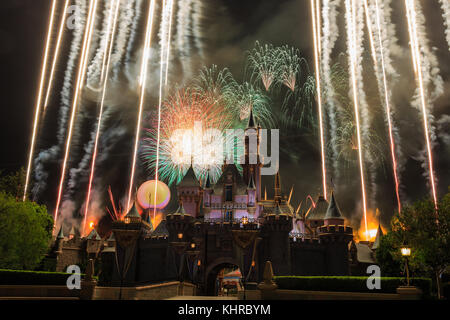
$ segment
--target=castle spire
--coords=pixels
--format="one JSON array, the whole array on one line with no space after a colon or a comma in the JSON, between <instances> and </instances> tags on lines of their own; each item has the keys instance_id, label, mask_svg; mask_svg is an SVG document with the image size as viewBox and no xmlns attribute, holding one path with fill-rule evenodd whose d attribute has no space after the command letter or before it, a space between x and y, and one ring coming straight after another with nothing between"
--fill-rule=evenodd
<instances>
[{"instance_id":1,"label":"castle spire","mask_svg":"<svg viewBox=\"0 0 450 320\"><path fill-rule=\"evenodd\" d=\"M383 232L381 228L381 224L379 224L377 232L376 237L373 244L371 249L374 250L378 249L380 245L381 239L384 235Z\"/></svg>"},{"instance_id":2,"label":"castle spire","mask_svg":"<svg viewBox=\"0 0 450 320\"><path fill-rule=\"evenodd\" d=\"M254 180L253 176L251 173L248 185L248 188L246 189L256 189L255 183Z\"/></svg>"},{"instance_id":3,"label":"castle spire","mask_svg":"<svg viewBox=\"0 0 450 320\"><path fill-rule=\"evenodd\" d=\"M332 192L331 195L331 197L328 208L326 212L325 219L342 218L342 215L339 207L335 199L334 192Z\"/></svg>"},{"instance_id":4,"label":"castle spire","mask_svg":"<svg viewBox=\"0 0 450 320\"><path fill-rule=\"evenodd\" d=\"M211 188L210 175L208 170L207 175L207 177L205 185L205 189L209 189Z\"/></svg>"},{"instance_id":5,"label":"castle spire","mask_svg":"<svg viewBox=\"0 0 450 320\"><path fill-rule=\"evenodd\" d=\"M250 110L250 114L249 116L247 128L256 128L256 122L254 118L253 110L253 106L251 106Z\"/></svg>"},{"instance_id":6,"label":"castle spire","mask_svg":"<svg viewBox=\"0 0 450 320\"><path fill-rule=\"evenodd\" d=\"M274 195L274 200L276 201L280 201L281 199L281 180L279 170L275 176L275 180Z\"/></svg>"},{"instance_id":7,"label":"castle spire","mask_svg":"<svg viewBox=\"0 0 450 320\"><path fill-rule=\"evenodd\" d=\"M57 236L57 239L64 239L64 235L63 230L62 224L59 232Z\"/></svg>"},{"instance_id":8,"label":"castle spire","mask_svg":"<svg viewBox=\"0 0 450 320\"><path fill-rule=\"evenodd\" d=\"M183 178L177 186L178 187L196 187L201 185L195 175L194 169L193 169L192 165L191 165Z\"/></svg>"}]
</instances>

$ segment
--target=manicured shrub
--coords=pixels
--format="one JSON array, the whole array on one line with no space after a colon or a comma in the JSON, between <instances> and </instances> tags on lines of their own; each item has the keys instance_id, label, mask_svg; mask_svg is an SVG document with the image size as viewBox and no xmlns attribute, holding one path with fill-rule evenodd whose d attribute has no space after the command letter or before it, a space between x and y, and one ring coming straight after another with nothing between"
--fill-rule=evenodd
<instances>
[{"instance_id":1,"label":"manicured shrub","mask_svg":"<svg viewBox=\"0 0 450 320\"><path fill-rule=\"evenodd\" d=\"M367 288L367 277L341 276L276 276L275 281L280 289L295 290L318 291L351 292L368 292L391 293L396 293L396 289L400 286L404 285L405 279L398 277L381 277L381 290L371 290ZM431 279L427 278L415 278L411 280L411 284L420 288L423 292L425 296L429 296L431 291Z\"/></svg>"},{"instance_id":2,"label":"manicured shrub","mask_svg":"<svg viewBox=\"0 0 450 320\"><path fill-rule=\"evenodd\" d=\"M15 270L8 270L0 269L0 285L66 285L67 278L72 274L58 272L31 271Z\"/></svg>"}]
</instances>

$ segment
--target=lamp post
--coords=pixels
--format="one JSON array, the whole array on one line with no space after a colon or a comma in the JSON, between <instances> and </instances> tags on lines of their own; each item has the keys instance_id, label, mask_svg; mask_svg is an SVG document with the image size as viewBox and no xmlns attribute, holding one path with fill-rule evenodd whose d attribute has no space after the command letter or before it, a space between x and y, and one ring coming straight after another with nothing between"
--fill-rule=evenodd
<instances>
[{"instance_id":1,"label":"lamp post","mask_svg":"<svg viewBox=\"0 0 450 320\"><path fill-rule=\"evenodd\" d=\"M408 258L411 254L411 249L407 247L402 247L401 249L401 253L405 258L406 277L407 281L407 285L408 287L410 286L409 271L408 262Z\"/></svg>"}]
</instances>

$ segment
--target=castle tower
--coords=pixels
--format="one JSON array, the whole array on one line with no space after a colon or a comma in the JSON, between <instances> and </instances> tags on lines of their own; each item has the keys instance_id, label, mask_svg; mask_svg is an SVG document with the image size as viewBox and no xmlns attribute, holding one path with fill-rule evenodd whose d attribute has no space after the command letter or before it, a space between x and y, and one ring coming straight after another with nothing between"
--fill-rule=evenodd
<instances>
[{"instance_id":1,"label":"castle tower","mask_svg":"<svg viewBox=\"0 0 450 320\"><path fill-rule=\"evenodd\" d=\"M271 261L276 275L287 275L291 274L291 259L289 234L292 229L293 212L288 205L275 202L274 207L264 208L264 223L262 232L264 241L265 261Z\"/></svg>"},{"instance_id":2,"label":"castle tower","mask_svg":"<svg viewBox=\"0 0 450 320\"><path fill-rule=\"evenodd\" d=\"M182 204L187 213L194 217L198 217L200 212L200 207L201 201L203 197L203 191L197 178L196 177L192 166L191 166L184 177L177 186L178 199Z\"/></svg>"},{"instance_id":3,"label":"castle tower","mask_svg":"<svg viewBox=\"0 0 450 320\"><path fill-rule=\"evenodd\" d=\"M177 253L181 254L184 249L186 249L191 240L193 231L194 221L194 217L185 211L183 203L181 203L177 210L174 214L168 214L166 218L166 227L169 233L169 244L174 248Z\"/></svg>"},{"instance_id":4,"label":"castle tower","mask_svg":"<svg viewBox=\"0 0 450 320\"><path fill-rule=\"evenodd\" d=\"M125 286L134 283L136 277L137 267L137 257L136 253L139 249L139 238L147 226L142 222L142 218L137 210L135 202L134 202L132 207L125 216L123 220L117 220L112 223L112 228L113 234L111 237L116 241L116 256L115 258L117 262L114 264L113 283Z\"/></svg>"},{"instance_id":5,"label":"castle tower","mask_svg":"<svg viewBox=\"0 0 450 320\"><path fill-rule=\"evenodd\" d=\"M247 127L245 130L245 164L242 165L243 169L243 174L244 182L248 185L250 182L250 177L252 176L254 180L255 188L256 200L259 201L261 200L261 170L262 164L260 161L259 153L260 143L260 133L259 135L260 127L256 123L254 117L253 110L251 107Z\"/></svg>"},{"instance_id":6,"label":"castle tower","mask_svg":"<svg viewBox=\"0 0 450 320\"><path fill-rule=\"evenodd\" d=\"M344 218L342 215L333 192L332 194L328 208L324 218L324 225L317 228L319 240L325 247L327 274L330 275L347 275L349 270L348 257L348 243L353 240L353 228L344 225Z\"/></svg>"}]
</instances>

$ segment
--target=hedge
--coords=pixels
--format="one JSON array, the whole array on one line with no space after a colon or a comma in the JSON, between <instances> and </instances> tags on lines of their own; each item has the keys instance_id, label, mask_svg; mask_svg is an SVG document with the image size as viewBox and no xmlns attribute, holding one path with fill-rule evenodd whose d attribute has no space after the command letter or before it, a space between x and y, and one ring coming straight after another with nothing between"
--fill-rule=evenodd
<instances>
[{"instance_id":1,"label":"hedge","mask_svg":"<svg viewBox=\"0 0 450 320\"><path fill-rule=\"evenodd\" d=\"M0 285L66 285L67 279L72 274L60 272L31 271L17 270L10 270L0 269Z\"/></svg>"},{"instance_id":2,"label":"hedge","mask_svg":"<svg viewBox=\"0 0 450 320\"><path fill-rule=\"evenodd\" d=\"M279 289L296 290L319 291L350 292L369 292L392 293L396 293L396 289L400 286L405 285L405 279L398 277L381 277L381 290L371 290L367 288L367 281L368 277L344 276L277 276L273 278L277 284ZM425 296L429 296L431 292L431 288L432 282L430 278L414 278L410 280L412 285L419 287L423 292Z\"/></svg>"}]
</instances>

